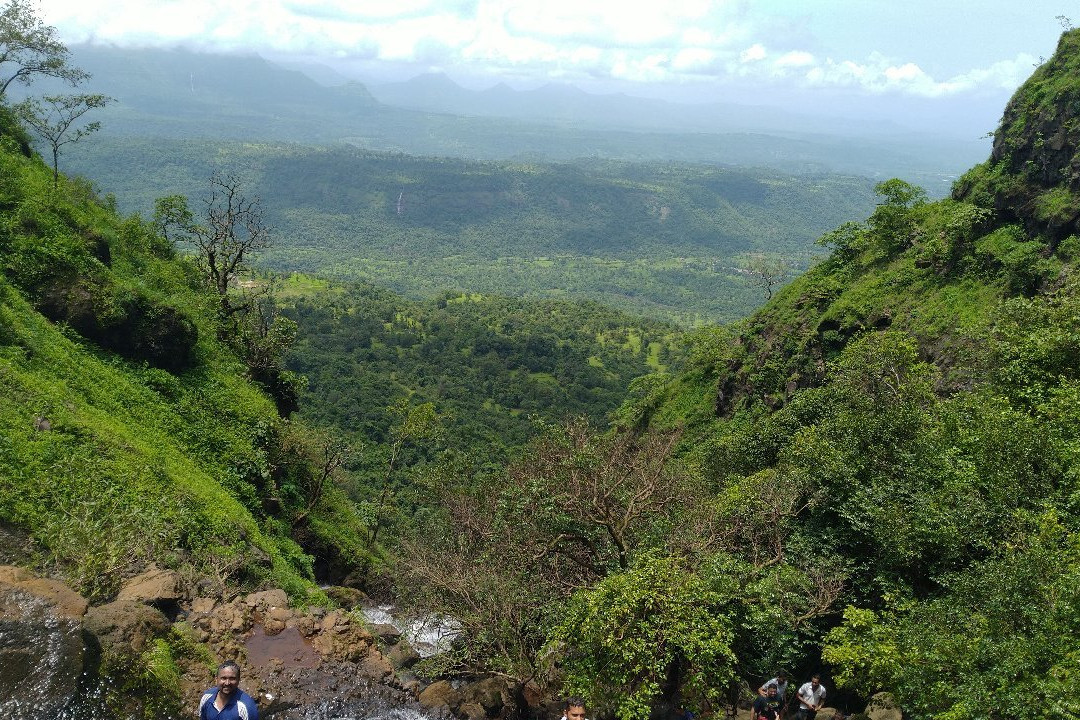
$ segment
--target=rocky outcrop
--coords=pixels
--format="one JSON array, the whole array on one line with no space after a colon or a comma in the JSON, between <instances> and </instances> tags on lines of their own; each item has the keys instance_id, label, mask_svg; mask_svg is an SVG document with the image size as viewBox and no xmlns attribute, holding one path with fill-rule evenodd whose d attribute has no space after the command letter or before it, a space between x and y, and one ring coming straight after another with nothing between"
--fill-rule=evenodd
<instances>
[{"instance_id":1,"label":"rocky outcrop","mask_svg":"<svg viewBox=\"0 0 1080 720\"><path fill-rule=\"evenodd\" d=\"M187 619L196 640L206 644L218 660L235 659L242 667L242 685L247 692L267 703L278 703L287 698L289 703L304 706L321 703L331 696L344 701L377 691L403 702L412 695L401 689L392 662L380 652L376 639L357 616L342 610L327 610L316 607L300 610L289 607L287 595L278 588L254 593L226 602L207 597L192 599ZM188 694L195 698L199 690L192 686Z\"/></svg>"},{"instance_id":2,"label":"rocky outcrop","mask_svg":"<svg viewBox=\"0 0 1080 720\"><path fill-rule=\"evenodd\" d=\"M118 594L116 600L137 602L153 605L162 609L174 605L182 599L182 582L179 574L174 571L152 567L146 571L126 582Z\"/></svg>"},{"instance_id":3,"label":"rocky outcrop","mask_svg":"<svg viewBox=\"0 0 1080 720\"><path fill-rule=\"evenodd\" d=\"M965 175L954 189L954 198L995 210L1001 224L1021 222L1032 235L1044 235L1052 250L1060 240L1080 230L1080 28L1063 33L1053 57L1041 65L1017 91L1006 107L995 135L991 159Z\"/></svg>"},{"instance_id":4,"label":"rocky outcrop","mask_svg":"<svg viewBox=\"0 0 1080 720\"><path fill-rule=\"evenodd\" d=\"M102 650L109 654L136 656L144 652L150 642L156 637L162 636L169 630L170 624L165 615L155 607L131 599L123 599L89 609L84 619L84 628L95 637Z\"/></svg>"}]
</instances>

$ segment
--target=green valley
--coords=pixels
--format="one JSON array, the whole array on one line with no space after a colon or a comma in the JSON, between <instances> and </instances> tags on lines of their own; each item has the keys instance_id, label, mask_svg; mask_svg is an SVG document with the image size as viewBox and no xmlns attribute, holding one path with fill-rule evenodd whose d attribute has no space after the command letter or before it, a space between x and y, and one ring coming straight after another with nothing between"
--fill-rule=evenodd
<instances>
[{"instance_id":1,"label":"green valley","mask_svg":"<svg viewBox=\"0 0 1080 720\"><path fill-rule=\"evenodd\" d=\"M236 659L266 718L384 717L423 712L460 720L538 720L559 715L561 698L580 695L598 720L737 716L778 669L795 680L822 673L829 706L858 719L871 698L912 720L1080 718L1080 28L1069 30L1007 105L989 158L960 177L944 199L910 182L664 162L467 160L268 141L92 135L59 159L94 179L54 175L7 96L0 96L0 628L67 629L62 642L0 647L4 672L32 677L0 700L23 716L168 720L190 716L217 664ZM69 649L75 668L67 692L48 712L20 705L28 685L52 683L53 655ZM35 72L83 82L62 44L44 44ZM451 629L453 638L421 659L416 621ZM0 13L0 31L13 15L52 38L24 0L10 0Z\"/></svg>"},{"instance_id":2,"label":"green valley","mask_svg":"<svg viewBox=\"0 0 1080 720\"><path fill-rule=\"evenodd\" d=\"M372 153L345 146L324 149L293 145L165 140L98 141L72 152L71 165L120 198L124 208L150 214L155 197L177 193L199 198L213 169L241 169L250 190L262 197L279 240L259 258L262 267L375 283L419 299L455 290L517 296L590 299L627 311L690 325L741 317L761 302L762 294L743 268L748 258L764 254L782 259L789 275L807 266L817 254L812 240L837 224L864 216L873 205L871 183L861 178L830 174L793 176L766 171L704 166L596 161L560 164L485 162Z\"/></svg>"}]
</instances>

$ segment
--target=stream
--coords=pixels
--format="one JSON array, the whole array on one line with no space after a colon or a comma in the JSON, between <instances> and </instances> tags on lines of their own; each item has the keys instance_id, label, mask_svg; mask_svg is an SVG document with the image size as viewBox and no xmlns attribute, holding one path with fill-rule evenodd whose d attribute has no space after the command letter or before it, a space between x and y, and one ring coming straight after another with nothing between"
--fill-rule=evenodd
<instances>
[{"instance_id":1,"label":"stream","mask_svg":"<svg viewBox=\"0 0 1080 720\"><path fill-rule=\"evenodd\" d=\"M97 652L77 621L59 618L53 606L35 595L17 590L0 592L0 718L7 720L130 720L107 710L101 700L109 688L97 679L95 670ZM370 680L318 672L319 656L294 628L268 636L258 624L245 646L248 661L255 667L279 666L283 672L295 673L310 697L327 698L316 705L298 705L287 698L275 698L268 695L258 698L261 720L434 720L415 701L398 699L403 695ZM396 619L391 605L370 606L363 611L370 625L394 625L424 658L444 650L461 631L455 621L435 618L407 621ZM159 720L192 720L187 715Z\"/></svg>"}]
</instances>

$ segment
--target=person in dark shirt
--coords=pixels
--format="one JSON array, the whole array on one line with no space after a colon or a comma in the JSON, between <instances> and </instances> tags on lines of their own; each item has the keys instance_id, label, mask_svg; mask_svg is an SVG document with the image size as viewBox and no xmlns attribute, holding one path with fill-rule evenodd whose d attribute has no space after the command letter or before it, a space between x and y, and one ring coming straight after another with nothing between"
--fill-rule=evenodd
<instances>
[{"instance_id":1,"label":"person in dark shirt","mask_svg":"<svg viewBox=\"0 0 1080 720\"><path fill-rule=\"evenodd\" d=\"M766 695L756 697L752 708L753 714L753 720L779 720L782 703L781 699L777 696L777 689L775 685L770 684L766 689Z\"/></svg>"},{"instance_id":2,"label":"person in dark shirt","mask_svg":"<svg viewBox=\"0 0 1080 720\"><path fill-rule=\"evenodd\" d=\"M247 694L239 689L240 671L239 667L235 662L227 661L217 668L216 687L207 690L200 699L199 712L199 720L258 720L258 711L255 701Z\"/></svg>"}]
</instances>

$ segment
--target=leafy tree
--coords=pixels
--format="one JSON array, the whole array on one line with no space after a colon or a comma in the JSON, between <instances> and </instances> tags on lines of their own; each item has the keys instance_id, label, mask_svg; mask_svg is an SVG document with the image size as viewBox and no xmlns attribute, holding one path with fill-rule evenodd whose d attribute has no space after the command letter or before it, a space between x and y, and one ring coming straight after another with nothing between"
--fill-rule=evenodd
<instances>
[{"instance_id":1,"label":"leafy tree","mask_svg":"<svg viewBox=\"0 0 1080 720\"><path fill-rule=\"evenodd\" d=\"M837 259L841 262L850 262L863 249L866 243L867 227L860 223L849 221L822 235L815 243L831 249Z\"/></svg>"},{"instance_id":2,"label":"leafy tree","mask_svg":"<svg viewBox=\"0 0 1080 720\"><path fill-rule=\"evenodd\" d=\"M103 107L113 100L103 94L74 94L72 95L52 95L43 97L44 104L36 99L30 97L14 107L16 114L38 134L51 148L54 189L58 183L58 161L60 150L63 146L77 142L86 136L100 129L101 123L96 121L78 127L74 126L77 120L91 110Z\"/></svg>"},{"instance_id":3,"label":"leafy tree","mask_svg":"<svg viewBox=\"0 0 1080 720\"><path fill-rule=\"evenodd\" d=\"M552 633L552 647L559 649L565 689L570 695L585 695L593 706L613 711L618 720L647 720L656 700L673 685L679 688L687 706L695 708L720 703L734 677L735 658L731 648L733 634L726 608L728 598L709 588L698 576L685 570L674 558L644 556L626 571L611 575L594 586L575 595L562 620Z\"/></svg>"},{"instance_id":4,"label":"leafy tree","mask_svg":"<svg viewBox=\"0 0 1080 720\"><path fill-rule=\"evenodd\" d=\"M1009 717L1080 717L1080 657L1075 648L1080 621L1080 537L1065 528L1060 517L1053 511L1031 518L1023 530L1007 540L998 555L949 578L944 594L921 604L891 597L890 607L877 612L849 607L844 612L844 623L827 634L824 658L837 668L836 684L868 694L882 687L891 689L905 709L905 717L990 719Z\"/></svg>"},{"instance_id":5,"label":"leafy tree","mask_svg":"<svg viewBox=\"0 0 1080 720\"><path fill-rule=\"evenodd\" d=\"M387 463L380 493L374 509L375 520L372 526L369 540L373 547L377 541L379 533L387 522L389 507L393 493L391 480L398 467L403 451L407 444L435 438L441 434L440 418L432 402L414 404L410 398L405 398L389 409L391 415L395 421L391 431L390 454Z\"/></svg>"},{"instance_id":6,"label":"leafy tree","mask_svg":"<svg viewBox=\"0 0 1080 720\"><path fill-rule=\"evenodd\" d=\"M45 24L37 14L35 5L27 0L9 0L0 12L0 99L5 95L8 87L14 82L30 84L35 76L55 77L66 81L74 86L89 78L88 74L70 64L69 52L65 45L58 40L56 29Z\"/></svg>"},{"instance_id":7,"label":"leafy tree","mask_svg":"<svg viewBox=\"0 0 1080 720\"><path fill-rule=\"evenodd\" d=\"M868 219L867 224L882 248L889 252L901 250L909 246L916 226L916 215L913 211L927 204L926 190L896 178L877 183L874 190L883 199Z\"/></svg>"},{"instance_id":8,"label":"leafy tree","mask_svg":"<svg viewBox=\"0 0 1080 720\"><path fill-rule=\"evenodd\" d=\"M194 216L189 207L185 196L176 194L156 199L154 204L153 225L160 235L168 242L173 242L186 239L195 232L197 226ZM174 237L169 237L172 232Z\"/></svg>"}]
</instances>

